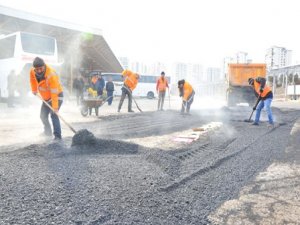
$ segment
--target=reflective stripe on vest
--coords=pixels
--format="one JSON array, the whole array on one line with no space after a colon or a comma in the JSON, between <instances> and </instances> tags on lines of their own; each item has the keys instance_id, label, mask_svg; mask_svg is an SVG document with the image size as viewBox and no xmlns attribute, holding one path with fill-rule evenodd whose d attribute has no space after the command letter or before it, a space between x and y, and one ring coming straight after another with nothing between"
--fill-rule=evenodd
<instances>
[{"instance_id":1,"label":"reflective stripe on vest","mask_svg":"<svg viewBox=\"0 0 300 225\"><path fill-rule=\"evenodd\" d=\"M50 89L51 93L54 94L58 94L59 92L60 91L56 88L54 89Z\"/></svg>"},{"instance_id":2,"label":"reflective stripe on vest","mask_svg":"<svg viewBox=\"0 0 300 225\"><path fill-rule=\"evenodd\" d=\"M38 90L41 91L48 91L50 89L46 88L43 87L39 86L38 86Z\"/></svg>"}]
</instances>

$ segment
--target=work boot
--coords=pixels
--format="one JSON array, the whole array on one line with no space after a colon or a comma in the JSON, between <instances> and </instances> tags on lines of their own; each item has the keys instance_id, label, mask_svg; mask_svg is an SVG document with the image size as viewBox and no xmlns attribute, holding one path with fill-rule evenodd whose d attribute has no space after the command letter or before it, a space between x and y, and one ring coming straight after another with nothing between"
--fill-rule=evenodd
<instances>
[{"instance_id":1,"label":"work boot","mask_svg":"<svg viewBox=\"0 0 300 225\"><path fill-rule=\"evenodd\" d=\"M134 113L134 111L132 110L128 110L128 112Z\"/></svg>"},{"instance_id":2,"label":"work boot","mask_svg":"<svg viewBox=\"0 0 300 225\"><path fill-rule=\"evenodd\" d=\"M256 122L253 122L252 125L256 126L260 125Z\"/></svg>"},{"instance_id":3,"label":"work boot","mask_svg":"<svg viewBox=\"0 0 300 225\"><path fill-rule=\"evenodd\" d=\"M56 141L61 141L62 139L62 137L56 136L55 136L53 140Z\"/></svg>"}]
</instances>

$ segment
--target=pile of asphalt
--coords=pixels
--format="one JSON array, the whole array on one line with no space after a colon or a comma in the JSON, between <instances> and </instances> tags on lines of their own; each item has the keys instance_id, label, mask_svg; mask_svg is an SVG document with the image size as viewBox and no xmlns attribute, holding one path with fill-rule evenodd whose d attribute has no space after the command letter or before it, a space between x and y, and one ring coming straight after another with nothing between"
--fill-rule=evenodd
<instances>
[{"instance_id":1,"label":"pile of asphalt","mask_svg":"<svg viewBox=\"0 0 300 225\"><path fill-rule=\"evenodd\" d=\"M87 129L83 129L78 131L77 131L75 135L73 136L72 141L72 146L89 145L94 145L96 143L96 139L94 135L89 131Z\"/></svg>"}]
</instances>

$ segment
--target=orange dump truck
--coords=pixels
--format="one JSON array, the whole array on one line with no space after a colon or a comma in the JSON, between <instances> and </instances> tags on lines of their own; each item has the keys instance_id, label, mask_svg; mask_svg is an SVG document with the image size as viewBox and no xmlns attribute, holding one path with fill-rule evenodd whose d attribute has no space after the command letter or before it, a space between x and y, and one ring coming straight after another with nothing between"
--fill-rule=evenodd
<instances>
[{"instance_id":1,"label":"orange dump truck","mask_svg":"<svg viewBox=\"0 0 300 225\"><path fill-rule=\"evenodd\" d=\"M248 103L251 105L255 103L256 99L256 98L251 87L249 86L248 82L248 78L252 77L253 78L260 76L261 77L266 77L266 64L228 64L228 68L227 79L229 85L227 91L227 100L228 106L233 106L237 104L238 103Z\"/></svg>"}]
</instances>

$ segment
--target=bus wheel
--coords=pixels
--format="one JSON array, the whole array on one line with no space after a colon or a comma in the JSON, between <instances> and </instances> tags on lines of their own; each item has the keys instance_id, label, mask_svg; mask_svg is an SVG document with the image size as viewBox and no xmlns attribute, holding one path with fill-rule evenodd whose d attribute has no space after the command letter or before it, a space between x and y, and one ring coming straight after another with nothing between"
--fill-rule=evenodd
<instances>
[{"instance_id":1,"label":"bus wheel","mask_svg":"<svg viewBox=\"0 0 300 225\"><path fill-rule=\"evenodd\" d=\"M154 97L154 93L151 91L147 93L147 98L149 99L153 99Z\"/></svg>"}]
</instances>

